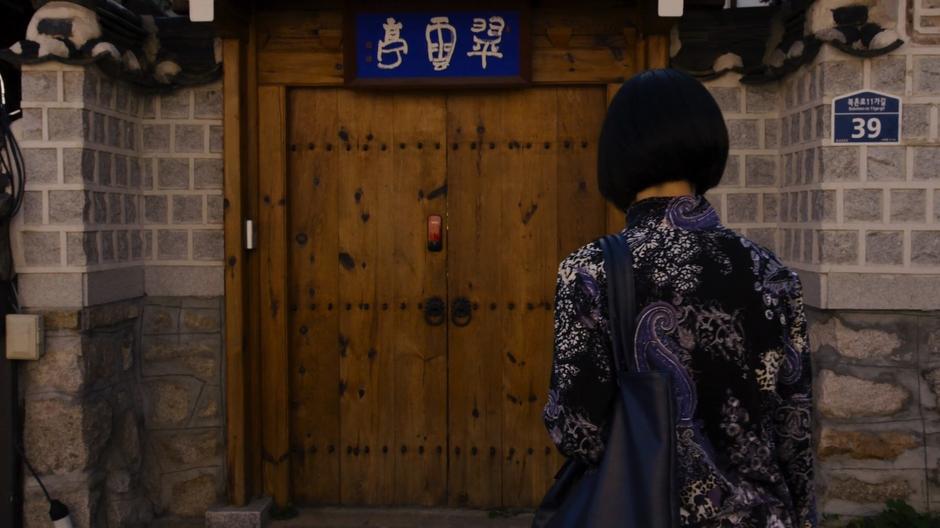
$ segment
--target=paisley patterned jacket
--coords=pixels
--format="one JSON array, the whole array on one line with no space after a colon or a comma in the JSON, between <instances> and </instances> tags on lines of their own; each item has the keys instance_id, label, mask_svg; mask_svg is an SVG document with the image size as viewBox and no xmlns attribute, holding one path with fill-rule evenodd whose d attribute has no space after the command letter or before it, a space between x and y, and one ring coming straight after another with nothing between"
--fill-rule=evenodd
<instances>
[{"instance_id":1,"label":"paisley patterned jacket","mask_svg":"<svg viewBox=\"0 0 940 528\"><path fill-rule=\"evenodd\" d=\"M711 205L701 196L643 199L628 210L628 227L623 232L634 258L638 312L634 356L627 359L633 370L657 369L670 373L676 397L681 519L685 527L806 528L816 527L812 442L811 399L812 377L800 280L774 254L723 226ZM550 436L564 455L597 464L604 452L604 426L615 392L606 304L606 282L602 251L596 242L575 251L560 264L557 282L553 371L544 417Z\"/></svg>"}]
</instances>

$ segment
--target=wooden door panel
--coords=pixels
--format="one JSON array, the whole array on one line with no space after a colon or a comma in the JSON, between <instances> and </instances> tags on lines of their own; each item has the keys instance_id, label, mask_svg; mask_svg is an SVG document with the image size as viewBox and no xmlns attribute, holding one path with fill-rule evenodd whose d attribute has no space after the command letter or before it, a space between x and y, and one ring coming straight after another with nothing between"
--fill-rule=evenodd
<instances>
[{"instance_id":1,"label":"wooden door panel","mask_svg":"<svg viewBox=\"0 0 940 528\"><path fill-rule=\"evenodd\" d=\"M505 213L502 225L500 273L500 286L508 309L503 312L500 331L503 391L503 439L502 505L514 507L531 505L540 499L554 472L543 449L546 436L541 416L550 364L552 316L549 311L534 308L549 303L554 289L554 278L557 268L555 245L557 217L556 161L557 149L557 110L554 88L515 93L508 109L513 125L509 132L522 147L511 150L506 159L511 165L505 173L496 172L493 176L503 180L501 206Z\"/></svg>"},{"instance_id":2,"label":"wooden door panel","mask_svg":"<svg viewBox=\"0 0 940 528\"><path fill-rule=\"evenodd\" d=\"M448 254L449 292L452 298L465 295L478 307L470 326L449 329L450 383L449 389L451 454L449 482L451 503L464 506L533 506L540 500L561 460L546 435L541 416L550 371L552 344L552 303L558 259L574 249L604 233L606 209L594 182L596 136L605 108L604 89L547 88L488 94L461 94L448 97L448 130L451 149L448 153L448 223L451 242Z\"/></svg>"},{"instance_id":3,"label":"wooden door panel","mask_svg":"<svg viewBox=\"0 0 940 528\"><path fill-rule=\"evenodd\" d=\"M377 505L400 504L440 504L446 495L446 327L431 327L425 322L421 308L426 297L439 296L446 300L445 255L426 250L426 219L428 214L444 214L445 138L443 99L416 95L381 95L329 90L304 90L292 92L291 265L292 318L291 371L292 446L296 459L292 480L299 502Z\"/></svg>"},{"instance_id":4,"label":"wooden door panel","mask_svg":"<svg viewBox=\"0 0 940 528\"><path fill-rule=\"evenodd\" d=\"M259 162L263 168L259 189L263 197L259 213L259 241L265 249L260 260L259 273L262 280L260 287L261 320L260 325L260 345L263 352L261 386L266 398L263 403L262 421L263 489L281 506L289 501L290 452L288 395L289 363L288 316L285 307L290 289L283 271L288 268L287 223L287 176L286 95L283 87L264 86L258 89L259 126L268 132L259 141Z\"/></svg>"},{"instance_id":5,"label":"wooden door panel","mask_svg":"<svg viewBox=\"0 0 940 528\"><path fill-rule=\"evenodd\" d=\"M606 90L602 87L583 88L561 87L556 90L558 114L558 140L561 144L557 152L558 217L557 228L557 253L556 258L559 262L576 249L608 232L620 231L624 224L623 213L618 214L619 223L609 228L604 216L610 207L597 190L597 144L607 105Z\"/></svg>"},{"instance_id":6,"label":"wooden door panel","mask_svg":"<svg viewBox=\"0 0 940 528\"><path fill-rule=\"evenodd\" d=\"M448 483L450 505L484 507L501 503L502 409L500 338L496 329L500 323L500 308L506 309L499 300L498 247L503 210L492 205L500 201L499 188L483 178L490 172L491 157L485 153L494 148L509 149L507 144L496 145L496 138L483 142L487 124L498 131L499 109L494 107L491 99L466 95L448 96L447 107L448 141L449 146L447 166L448 194L448 290L452 298L465 295L476 307L470 327L451 328L448 341L449 377L448 392L450 453ZM478 273L482 269L488 269L490 273Z\"/></svg>"},{"instance_id":7,"label":"wooden door panel","mask_svg":"<svg viewBox=\"0 0 940 528\"><path fill-rule=\"evenodd\" d=\"M290 100L290 170L289 187L291 200L289 241L291 252L289 275L291 283L291 320L289 326L291 354L290 401L291 414L292 476L294 497L301 503L339 503L340 463L339 356L336 352L339 340L339 291L337 278L340 271L337 206L339 182L338 173L339 167L337 90L292 90Z\"/></svg>"},{"instance_id":8,"label":"wooden door panel","mask_svg":"<svg viewBox=\"0 0 940 528\"><path fill-rule=\"evenodd\" d=\"M385 286L391 288L388 300L393 318L389 318L380 341L393 344L389 351L394 363L394 396L395 444L389 447L395 449L394 504L439 505L446 501L447 433L446 425L447 326L431 326L426 322L421 308L429 297L438 297L447 303L446 258L444 252L430 252L427 246L427 217L432 214L445 215L446 189L445 110L443 97L418 94L389 95L392 113L389 147L393 152L392 177L388 178L383 198L389 206L388 215L382 218L383 235L390 247L384 275Z\"/></svg>"},{"instance_id":9,"label":"wooden door panel","mask_svg":"<svg viewBox=\"0 0 940 528\"><path fill-rule=\"evenodd\" d=\"M561 461L545 433L541 418L551 362L554 277L560 257L604 232L606 210L594 183L596 140L605 106L604 88L543 88L527 90L430 95L413 93L385 94L326 89L290 91L288 162L289 336L291 482L298 503L376 505L532 506L538 502ZM473 305L471 324L429 326L421 308L430 297L440 297L450 308L457 297L466 297ZM447 227L443 252L428 252L425 221L430 214L444 215Z\"/></svg>"},{"instance_id":10,"label":"wooden door panel","mask_svg":"<svg viewBox=\"0 0 940 528\"><path fill-rule=\"evenodd\" d=\"M378 340L384 323L374 308L379 295L379 282L387 246L380 247L381 218L385 212L381 181L392 177L391 159L370 146L374 124L388 118L379 98L344 90L339 95L339 128L334 132L339 141L338 201L339 261L341 267L338 275L340 320L338 345L340 357L341 500L345 504L387 504L393 501L394 459L380 449L393 437L393 395L389 394L390 364L388 353L378 354Z\"/></svg>"}]
</instances>

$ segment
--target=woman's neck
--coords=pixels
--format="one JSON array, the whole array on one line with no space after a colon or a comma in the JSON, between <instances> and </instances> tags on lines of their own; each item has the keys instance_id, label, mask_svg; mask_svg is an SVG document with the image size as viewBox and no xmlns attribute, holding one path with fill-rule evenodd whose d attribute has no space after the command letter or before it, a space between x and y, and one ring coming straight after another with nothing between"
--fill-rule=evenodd
<instances>
[{"instance_id":1,"label":"woman's neck","mask_svg":"<svg viewBox=\"0 0 940 528\"><path fill-rule=\"evenodd\" d=\"M683 180L666 182L645 188L636 194L635 202L648 198L663 197L674 197L694 194L694 189L689 181Z\"/></svg>"}]
</instances>

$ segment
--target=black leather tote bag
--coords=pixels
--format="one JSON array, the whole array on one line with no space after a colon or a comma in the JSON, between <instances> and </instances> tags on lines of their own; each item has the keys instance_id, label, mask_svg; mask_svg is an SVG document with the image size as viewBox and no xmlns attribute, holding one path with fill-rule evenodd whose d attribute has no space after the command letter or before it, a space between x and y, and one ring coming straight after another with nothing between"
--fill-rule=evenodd
<instances>
[{"instance_id":1,"label":"black leather tote bag","mask_svg":"<svg viewBox=\"0 0 940 528\"><path fill-rule=\"evenodd\" d=\"M608 435L604 455L598 467L589 469L582 463L569 459L557 474L556 479L537 511L533 523L533 528L592 528L611 527L634 528L677 528L679 511L676 483L675 420L674 399L668 375L657 371L635 372L628 369L628 359L632 354L636 307L631 256L624 239L618 235L607 235L599 241L603 249L608 286L608 303L614 363L617 374L618 391L606 429Z\"/></svg>"}]
</instances>

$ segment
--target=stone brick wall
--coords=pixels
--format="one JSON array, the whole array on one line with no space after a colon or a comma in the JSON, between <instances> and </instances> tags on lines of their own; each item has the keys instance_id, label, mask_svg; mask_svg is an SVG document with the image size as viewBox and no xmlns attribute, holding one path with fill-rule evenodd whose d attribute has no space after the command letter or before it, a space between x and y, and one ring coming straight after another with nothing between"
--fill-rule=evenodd
<instances>
[{"instance_id":1,"label":"stone brick wall","mask_svg":"<svg viewBox=\"0 0 940 528\"><path fill-rule=\"evenodd\" d=\"M222 291L222 275L220 266L223 256L222 209L222 160L221 89L219 84L203 88L181 90L171 94L145 98L141 107L142 129L141 159L151 177L144 177L142 188L142 223L154 241L154 252L146 270L147 295L219 295Z\"/></svg>"},{"instance_id":2,"label":"stone brick wall","mask_svg":"<svg viewBox=\"0 0 940 528\"><path fill-rule=\"evenodd\" d=\"M940 3L936 0L913 0L910 16L910 22L911 32L916 41L923 43L940 43Z\"/></svg>"},{"instance_id":3,"label":"stone brick wall","mask_svg":"<svg viewBox=\"0 0 940 528\"><path fill-rule=\"evenodd\" d=\"M15 220L13 241L22 303L28 306L62 306L79 307L143 295L142 263L153 244L138 227L139 191L143 175L136 151L139 133L137 114L141 98L123 86L99 77L93 69L56 66L37 66L23 71L23 119L15 124L28 173L27 187L22 214ZM95 288L102 282L121 284L121 288Z\"/></svg>"},{"instance_id":4,"label":"stone brick wall","mask_svg":"<svg viewBox=\"0 0 940 528\"><path fill-rule=\"evenodd\" d=\"M905 55L905 48L889 56L862 61L826 47L818 62L793 74L782 86L763 90L778 90L776 111L755 116L729 107L756 89L721 85L730 79L709 85L725 110L733 145L726 181L710 197L726 210L725 222L771 247L786 261L802 271L809 302L818 307L922 309L936 308L936 297L928 286L940 277L940 143L937 133L937 107L940 85L917 88L915 80L937 75L923 69L933 67L929 56ZM833 96L864 88L872 88L904 96L903 144L899 146L835 146L830 140L830 103ZM775 157L767 154L766 147L779 138ZM739 132L745 122L747 133Z\"/></svg>"},{"instance_id":5,"label":"stone brick wall","mask_svg":"<svg viewBox=\"0 0 940 528\"><path fill-rule=\"evenodd\" d=\"M725 115L731 144L731 150L725 172L719 187L706 196L718 210L725 222L760 243L773 250L779 249L778 221L780 206L779 179L781 121L779 117L779 91L776 85L743 87L734 76L727 76L708 84L709 88Z\"/></svg>"},{"instance_id":6,"label":"stone brick wall","mask_svg":"<svg viewBox=\"0 0 940 528\"><path fill-rule=\"evenodd\" d=\"M29 173L23 213L16 219L14 243L22 304L28 306L83 306L146 295L222 295L222 229L221 90L218 84L162 96L139 93L100 74L97 69L48 64L23 69L24 118L15 124Z\"/></svg>"},{"instance_id":7,"label":"stone brick wall","mask_svg":"<svg viewBox=\"0 0 940 528\"><path fill-rule=\"evenodd\" d=\"M222 279L221 176L221 90L218 84L161 95L144 94L105 76L95 68L47 64L23 68L24 118L14 125L28 169L24 208L12 227L20 302L25 310L46 314L48 351L41 361L23 364L27 453L55 495L60 496L75 512L78 527L142 526L155 517L199 516L222 495L221 312ZM27 526L47 526L47 509L36 485L27 480Z\"/></svg>"}]
</instances>

